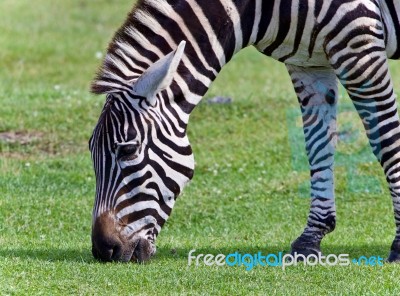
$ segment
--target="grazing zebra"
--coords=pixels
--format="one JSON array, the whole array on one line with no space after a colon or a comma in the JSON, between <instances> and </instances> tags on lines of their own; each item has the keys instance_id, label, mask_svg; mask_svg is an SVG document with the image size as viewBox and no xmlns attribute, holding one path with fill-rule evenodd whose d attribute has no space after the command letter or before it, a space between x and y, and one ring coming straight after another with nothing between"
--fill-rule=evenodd
<instances>
[{"instance_id":1,"label":"grazing zebra","mask_svg":"<svg viewBox=\"0 0 400 296\"><path fill-rule=\"evenodd\" d=\"M400 131L396 100L386 59L400 59L400 2L396 0L269 0L142 0L137 4L111 42L103 63L92 85L92 92L107 95L107 100L89 143L96 176L96 196L93 214L92 243L93 256L102 260L134 261L143 262L155 253L155 240L172 209L176 199L186 183L193 177L194 159L186 133L189 116L225 64L242 48L252 45L264 54L285 63L292 80L302 113L307 153L310 165L311 205L307 224L303 232L292 244L292 251L306 255L320 252L320 242L325 235L334 230L336 218L333 175L334 150L337 138L336 127L336 108L338 97L338 80L346 88L363 123L373 151L382 166L388 182L393 202L397 229L388 261L400 261Z\"/></svg>"}]
</instances>

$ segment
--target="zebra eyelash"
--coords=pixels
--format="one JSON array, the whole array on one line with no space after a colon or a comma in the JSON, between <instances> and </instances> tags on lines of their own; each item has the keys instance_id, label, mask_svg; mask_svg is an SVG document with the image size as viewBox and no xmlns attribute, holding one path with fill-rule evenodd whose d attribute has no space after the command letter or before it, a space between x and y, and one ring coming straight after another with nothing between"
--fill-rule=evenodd
<instances>
[{"instance_id":1,"label":"zebra eyelash","mask_svg":"<svg viewBox=\"0 0 400 296\"><path fill-rule=\"evenodd\" d=\"M115 150L121 147L127 146L130 145L135 145L139 146L139 141L135 140L134 141L124 142L115 142L113 145L113 149Z\"/></svg>"}]
</instances>

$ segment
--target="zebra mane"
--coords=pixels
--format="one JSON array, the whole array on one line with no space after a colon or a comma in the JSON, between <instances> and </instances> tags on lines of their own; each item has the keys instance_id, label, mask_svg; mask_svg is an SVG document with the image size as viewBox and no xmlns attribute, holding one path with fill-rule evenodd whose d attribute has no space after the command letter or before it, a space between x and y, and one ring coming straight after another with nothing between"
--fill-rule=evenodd
<instances>
[{"instance_id":1,"label":"zebra mane","mask_svg":"<svg viewBox=\"0 0 400 296\"><path fill-rule=\"evenodd\" d=\"M94 79L91 84L91 92L95 94L105 94L131 90L132 85L143 72L153 63L157 60L157 56L145 47L149 43L136 28L143 26L142 23L145 22L148 15L146 8L146 0L139 0L128 15L124 23L115 34L112 40L109 44L106 55ZM143 53L146 53L146 58L143 58Z\"/></svg>"}]
</instances>

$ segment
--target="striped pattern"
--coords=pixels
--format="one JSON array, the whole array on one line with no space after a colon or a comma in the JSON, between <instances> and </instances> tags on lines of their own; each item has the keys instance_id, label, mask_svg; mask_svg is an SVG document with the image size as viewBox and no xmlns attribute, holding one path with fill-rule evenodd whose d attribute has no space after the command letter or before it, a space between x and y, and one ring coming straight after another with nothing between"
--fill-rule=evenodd
<instances>
[{"instance_id":1,"label":"striped pattern","mask_svg":"<svg viewBox=\"0 0 400 296\"><path fill-rule=\"evenodd\" d=\"M189 116L221 69L236 53L246 46L253 45L262 53L286 64L295 89L303 116L304 131L311 175L311 206L307 225L303 233L292 245L292 250L304 253L319 251L320 240L335 227L336 215L334 196L333 169L336 140L336 112L338 81L346 88L363 122L374 153L384 169L393 199L397 232L392 248L391 261L400 260L400 130L395 97L387 62L387 58L400 59L400 2L393 0L333 0L327 1L305 0L244 0L240 1L224 0L145 0L138 3L110 43L105 59L92 85L92 91L97 94L107 94L107 100L90 142L90 146L97 180L96 195L93 217L94 224L105 211L113 217L119 238L126 243L139 236L152 243L170 214L176 198L193 175L194 161L186 130ZM182 40L187 41L184 54L171 83L158 93L153 101L132 91L142 74L158 61L176 49Z\"/></svg>"}]
</instances>

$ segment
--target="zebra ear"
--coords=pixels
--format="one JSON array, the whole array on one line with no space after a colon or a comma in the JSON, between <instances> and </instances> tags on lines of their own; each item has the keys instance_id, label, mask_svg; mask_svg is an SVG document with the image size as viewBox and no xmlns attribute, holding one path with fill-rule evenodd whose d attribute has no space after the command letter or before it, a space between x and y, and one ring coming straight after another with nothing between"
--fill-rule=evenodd
<instances>
[{"instance_id":1,"label":"zebra ear","mask_svg":"<svg viewBox=\"0 0 400 296\"><path fill-rule=\"evenodd\" d=\"M182 40L177 49L159 60L148 68L136 81L133 86L133 93L139 96L146 97L149 105L154 106L156 102L156 94L170 85L173 79L173 77L182 58L186 42Z\"/></svg>"}]
</instances>

